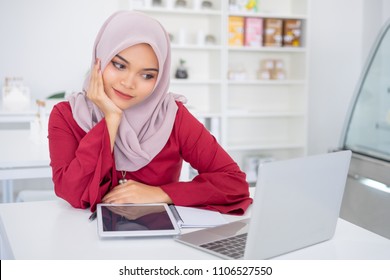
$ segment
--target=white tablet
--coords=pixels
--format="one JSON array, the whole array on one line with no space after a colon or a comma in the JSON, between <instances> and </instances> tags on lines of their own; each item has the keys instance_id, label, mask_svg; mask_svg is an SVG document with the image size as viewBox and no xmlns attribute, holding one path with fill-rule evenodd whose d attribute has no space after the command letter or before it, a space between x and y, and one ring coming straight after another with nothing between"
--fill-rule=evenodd
<instances>
[{"instance_id":1,"label":"white tablet","mask_svg":"<svg viewBox=\"0 0 390 280\"><path fill-rule=\"evenodd\" d=\"M129 237L152 236L177 235L180 234L180 230L175 218L167 204L161 203L157 204L97 204L97 216L98 232L101 237Z\"/></svg>"}]
</instances>

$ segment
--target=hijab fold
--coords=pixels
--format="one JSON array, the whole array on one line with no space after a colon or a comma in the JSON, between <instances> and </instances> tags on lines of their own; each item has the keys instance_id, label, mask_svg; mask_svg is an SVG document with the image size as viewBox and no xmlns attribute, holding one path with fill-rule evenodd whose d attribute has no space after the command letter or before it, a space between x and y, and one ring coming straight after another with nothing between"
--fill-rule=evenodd
<instances>
[{"instance_id":1,"label":"hijab fold","mask_svg":"<svg viewBox=\"0 0 390 280\"><path fill-rule=\"evenodd\" d=\"M163 148L169 139L173 126L178 108L176 101L185 102L185 97L168 92L169 88L171 56L169 37L160 23L154 19L141 13L130 11L119 11L110 16L101 27L94 44L91 68L98 57L101 61L102 72L115 55L127 48L136 44L145 43L150 45L154 51L158 60L159 72L155 86L151 95L141 103L124 110L121 122L119 126L114 148L115 163L118 170L130 171L136 171L147 165ZM69 100L74 119L83 130L87 132L91 130L95 124L99 122L105 117L100 109L86 97L90 79L90 74L85 80L82 92L75 93L69 96Z\"/></svg>"}]
</instances>

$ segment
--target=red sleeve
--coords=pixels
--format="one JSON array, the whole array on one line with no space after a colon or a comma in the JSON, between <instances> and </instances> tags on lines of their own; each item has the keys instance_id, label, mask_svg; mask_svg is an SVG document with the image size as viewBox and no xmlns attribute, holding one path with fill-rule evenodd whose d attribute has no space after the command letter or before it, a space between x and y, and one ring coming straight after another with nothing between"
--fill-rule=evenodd
<instances>
[{"instance_id":1,"label":"red sleeve","mask_svg":"<svg viewBox=\"0 0 390 280\"><path fill-rule=\"evenodd\" d=\"M174 132L179 140L180 149L184 160L191 164L194 169L198 170L199 175L189 182L177 182L161 186L164 191L169 195L175 204L185 206L195 206L218 211L223 213L236 214L242 215L253 201L249 196L249 186L247 182L245 173L241 171L239 167L236 163L218 143L206 128L194 117L189 113L185 107L179 104L179 109Z\"/></svg>"},{"instance_id":2,"label":"red sleeve","mask_svg":"<svg viewBox=\"0 0 390 280\"><path fill-rule=\"evenodd\" d=\"M80 208L86 208L90 206L92 211L94 211L97 203L101 201L102 196L109 190L113 173L113 158L110 147L110 141L107 127L104 119L97 124L87 133L82 130L73 119L69 103L64 102L55 106L51 113L49 121L49 146L54 185L56 194L70 203L73 207Z\"/></svg>"}]
</instances>

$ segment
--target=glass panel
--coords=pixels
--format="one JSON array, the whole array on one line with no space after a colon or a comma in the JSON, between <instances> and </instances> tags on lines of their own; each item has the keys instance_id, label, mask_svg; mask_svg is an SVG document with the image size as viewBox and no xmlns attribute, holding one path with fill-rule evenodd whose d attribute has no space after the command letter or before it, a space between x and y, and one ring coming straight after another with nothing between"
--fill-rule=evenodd
<instances>
[{"instance_id":1,"label":"glass panel","mask_svg":"<svg viewBox=\"0 0 390 280\"><path fill-rule=\"evenodd\" d=\"M354 152L385 160L390 162L390 30L390 22L388 22L378 39L367 68L360 85L349 120L344 141L344 149L350 149Z\"/></svg>"}]
</instances>

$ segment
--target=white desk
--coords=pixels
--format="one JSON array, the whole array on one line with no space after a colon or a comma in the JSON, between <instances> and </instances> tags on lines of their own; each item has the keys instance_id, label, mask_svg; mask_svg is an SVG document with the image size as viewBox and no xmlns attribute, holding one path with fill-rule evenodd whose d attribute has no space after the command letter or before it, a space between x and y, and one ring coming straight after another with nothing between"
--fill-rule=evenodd
<instances>
[{"instance_id":1,"label":"white desk","mask_svg":"<svg viewBox=\"0 0 390 280\"><path fill-rule=\"evenodd\" d=\"M62 200L53 201L0 204L0 213L1 259L11 258L20 259L39 259L43 260L56 259L110 259L125 260L136 259L140 260L153 259L218 259L211 255L174 241L172 237L101 239L97 235L97 221L88 222L89 210L75 209ZM276 259L385 259L390 260L390 240L375 234L339 218L335 237L331 240L297 251L279 257ZM250 211L244 216L226 216L231 221L244 218L250 216Z\"/></svg>"},{"instance_id":2,"label":"white desk","mask_svg":"<svg viewBox=\"0 0 390 280\"><path fill-rule=\"evenodd\" d=\"M13 202L13 179L20 179L45 178L50 178L52 175L51 169L49 165L49 153L47 141L34 141L31 139L29 130L0 130L0 178L3 182L3 202Z\"/></svg>"}]
</instances>

